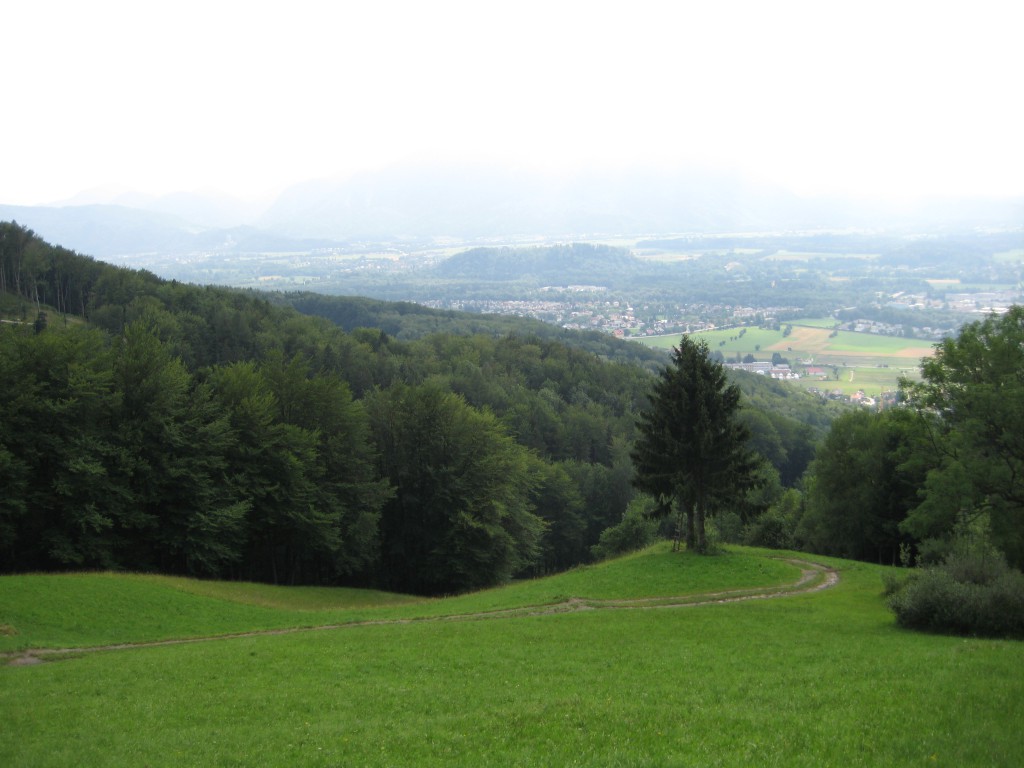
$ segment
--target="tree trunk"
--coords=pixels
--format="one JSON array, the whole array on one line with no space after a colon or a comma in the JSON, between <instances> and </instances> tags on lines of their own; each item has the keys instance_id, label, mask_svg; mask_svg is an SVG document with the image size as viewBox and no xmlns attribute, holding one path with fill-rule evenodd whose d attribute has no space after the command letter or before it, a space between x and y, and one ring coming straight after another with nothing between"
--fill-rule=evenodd
<instances>
[{"instance_id":1,"label":"tree trunk","mask_svg":"<svg viewBox=\"0 0 1024 768\"><path fill-rule=\"evenodd\" d=\"M703 503L698 502L696 506L696 551L701 554L706 554L707 550L706 532L705 527L706 515Z\"/></svg>"},{"instance_id":2,"label":"tree trunk","mask_svg":"<svg viewBox=\"0 0 1024 768\"><path fill-rule=\"evenodd\" d=\"M686 511L687 527L686 540L687 551L693 551L696 546L694 512L693 507L688 507Z\"/></svg>"}]
</instances>

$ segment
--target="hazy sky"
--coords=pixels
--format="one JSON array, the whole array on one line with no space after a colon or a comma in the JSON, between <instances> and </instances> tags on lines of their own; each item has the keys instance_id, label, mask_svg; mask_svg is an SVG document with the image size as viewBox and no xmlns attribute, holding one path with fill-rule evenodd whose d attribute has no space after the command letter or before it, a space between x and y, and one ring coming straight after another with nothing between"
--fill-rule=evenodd
<instances>
[{"instance_id":1,"label":"hazy sky","mask_svg":"<svg viewBox=\"0 0 1024 768\"><path fill-rule=\"evenodd\" d=\"M298 181L413 160L481 160L559 170L594 165L721 163L807 193L880 193L891 196L957 193L1024 194L1024 105L1020 33L1024 12L1013 2L714 1L686 2L430 1L282 2L36 0L7 4L0 64L4 85L0 203L32 204L56 201L97 185L118 184L153 193L211 188L254 198Z\"/></svg>"}]
</instances>

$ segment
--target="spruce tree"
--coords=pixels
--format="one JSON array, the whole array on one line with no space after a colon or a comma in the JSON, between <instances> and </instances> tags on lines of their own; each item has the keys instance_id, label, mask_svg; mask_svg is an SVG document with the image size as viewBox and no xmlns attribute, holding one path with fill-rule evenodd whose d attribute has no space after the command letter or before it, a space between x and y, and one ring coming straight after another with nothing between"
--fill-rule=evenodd
<instances>
[{"instance_id":1,"label":"spruce tree","mask_svg":"<svg viewBox=\"0 0 1024 768\"><path fill-rule=\"evenodd\" d=\"M703 553L708 550L705 526L708 517L729 504L739 502L745 492L756 484L756 456L747 446L749 431L737 418L740 407L740 389L728 383L722 364L711 359L707 344L684 335L679 346L673 349L671 361L653 385L648 408L641 412L637 424L639 435L632 453L635 471L634 486L658 499L658 514L666 515L675 507L677 516L676 549L685 520L687 549Z\"/></svg>"}]
</instances>

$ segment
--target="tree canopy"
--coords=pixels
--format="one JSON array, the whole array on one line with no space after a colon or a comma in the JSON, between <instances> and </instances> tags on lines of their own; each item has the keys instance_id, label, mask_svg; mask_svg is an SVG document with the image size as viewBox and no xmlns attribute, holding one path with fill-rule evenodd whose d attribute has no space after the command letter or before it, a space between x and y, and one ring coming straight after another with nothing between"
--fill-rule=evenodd
<instances>
[{"instance_id":1,"label":"tree canopy","mask_svg":"<svg viewBox=\"0 0 1024 768\"><path fill-rule=\"evenodd\" d=\"M917 423L912 413L899 409L876 414L866 411L853 411L838 418L818 450L805 482L806 508L796 531L797 540L813 552L894 565L900 562L901 547L910 546L914 538L901 531L900 526L910 510L919 503L917 492L923 478L921 472L906 465L917 440Z\"/></svg>"},{"instance_id":2,"label":"tree canopy","mask_svg":"<svg viewBox=\"0 0 1024 768\"><path fill-rule=\"evenodd\" d=\"M382 562L387 587L399 591L423 591L436 594L487 586L507 579L535 561L545 524L534 513L531 497L536 474L531 470L535 462L527 450L515 442L492 414L470 408L462 398L430 383L416 387L399 385L369 397L370 423L378 445L381 473L394 487L394 496L384 505L381 522Z\"/></svg>"},{"instance_id":3,"label":"tree canopy","mask_svg":"<svg viewBox=\"0 0 1024 768\"><path fill-rule=\"evenodd\" d=\"M923 446L929 464L922 501L910 514L903 527L920 539L941 536L983 515L989 525L992 538L1015 566L1024 565L1024 307L1016 306L1003 315L992 315L963 327L959 335L939 343L935 356L922 362L922 382L905 385L906 394L927 428L927 439Z\"/></svg>"}]
</instances>

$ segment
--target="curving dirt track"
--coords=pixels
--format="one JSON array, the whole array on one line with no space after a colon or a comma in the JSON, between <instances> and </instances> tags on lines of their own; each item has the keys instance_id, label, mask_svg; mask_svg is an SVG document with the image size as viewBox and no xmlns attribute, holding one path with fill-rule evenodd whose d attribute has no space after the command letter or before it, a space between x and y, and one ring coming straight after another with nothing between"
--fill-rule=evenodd
<instances>
[{"instance_id":1,"label":"curving dirt track","mask_svg":"<svg viewBox=\"0 0 1024 768\"><path fill-rule=\"evenodd\" d=\"M774 599L817 592L831 587L838 583L838 572L831 567L803 560L787 559L785 561L801 568L801 578L789 585L718 592L674 597L641 598L614 600L571 598L561 603L520 607L493 611L409 619L390 619L363 621L307 627L261 630L240 633L74 648L45 648L0 653L0 663L10 666L19 666L37 664L47 660L57 660L88 653L124 650L306 632L336 630L366 626L395 625L430 622L471 621L500 618L552 615L583 611L604 610L646 610L703 606L753 600Z\"/></svg>"}]
</instances>

